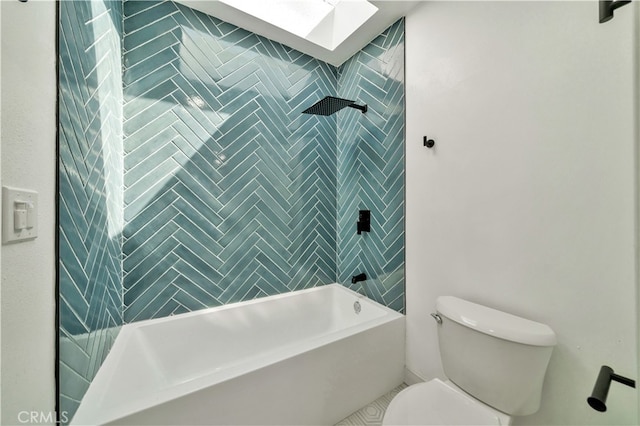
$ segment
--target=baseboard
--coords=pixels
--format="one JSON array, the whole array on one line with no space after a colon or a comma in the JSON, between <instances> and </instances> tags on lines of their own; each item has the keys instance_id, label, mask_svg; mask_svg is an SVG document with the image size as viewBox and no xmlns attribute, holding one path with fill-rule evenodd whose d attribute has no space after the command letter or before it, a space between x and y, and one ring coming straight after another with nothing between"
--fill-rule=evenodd
<instances>
[{"instance_id":1,"label":"baseboard","mask_svg":"<svg viewBox=\"0 0 640 426\"><path fill-rule=\"evenodd\" d=\"M405 367L405 382L407 385L411 385L423 382L427 380Z\"/></svg>"}]
</instances>

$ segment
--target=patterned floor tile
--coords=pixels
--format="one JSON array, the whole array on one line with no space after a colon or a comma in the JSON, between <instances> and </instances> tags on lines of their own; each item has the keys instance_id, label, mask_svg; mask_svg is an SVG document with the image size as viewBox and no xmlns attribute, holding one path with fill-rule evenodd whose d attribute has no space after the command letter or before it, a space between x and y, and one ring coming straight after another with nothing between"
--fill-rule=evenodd
<instances>
[{"instance_id":1,"label":"patterned floor tile","mask_svg":"<svg viewBox=\"0 0 640 426\"><path fill-rule=\"evenodd\" d=\"M385 412L392 399L402 390L408 386L404 383L386 394L345 418L336 424L335 426L377 426L382 424L382 420Z\"/></svg>"}]
</instances>

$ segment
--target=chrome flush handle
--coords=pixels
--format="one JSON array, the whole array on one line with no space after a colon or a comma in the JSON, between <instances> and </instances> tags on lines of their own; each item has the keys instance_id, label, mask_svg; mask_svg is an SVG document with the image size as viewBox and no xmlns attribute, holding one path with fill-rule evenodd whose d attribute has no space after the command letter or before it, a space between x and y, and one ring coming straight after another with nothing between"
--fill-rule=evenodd
<instances>
[{"instance_id":1,"label":"chrome flush handle","mask_svg":"<svg viewBox=\"0 0 640 426\"><path fill-rule=\"evenodd\" d=\"M442 324L442 319L439 314L435 313L431 313L430 315L435 319L438 324Z\"/></svg>"}]
</instances>

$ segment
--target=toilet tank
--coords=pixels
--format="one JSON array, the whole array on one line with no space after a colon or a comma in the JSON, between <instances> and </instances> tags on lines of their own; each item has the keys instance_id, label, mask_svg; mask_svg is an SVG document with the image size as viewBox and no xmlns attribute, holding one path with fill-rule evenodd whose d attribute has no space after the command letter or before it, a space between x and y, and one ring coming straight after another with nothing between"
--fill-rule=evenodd
<instances>
[{"instance_id":1,"label":"toilet tank","mask_svg":"<svg viewBox=\"0 0 640 426\"><path fill-rule=\"evenodd\" d=\"M544 377L556 339L555 333L549 326L454 297L450 296L440 296L436 302L436 309L442 320L438 327L438 338L442 363L446 376L459 387L481 401L505 413L516 416L532 415L539 409Z\"/></svg>"}]
</instances>

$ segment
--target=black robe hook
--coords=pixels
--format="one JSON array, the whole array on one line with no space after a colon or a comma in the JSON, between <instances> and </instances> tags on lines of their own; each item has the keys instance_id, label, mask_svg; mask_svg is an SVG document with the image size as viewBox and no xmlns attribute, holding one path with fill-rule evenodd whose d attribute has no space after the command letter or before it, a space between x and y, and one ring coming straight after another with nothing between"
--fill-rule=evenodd
<instances>
[{"instance_id":1,"label":"black robe hook","mask_svg":"<svg viewBox=\"0 0 640 426\"><path fill-rule=\"evenodd\" d=\"M599 23L604 23L610 20L614 17L614 10L627 4L631 3L631 0L599 0Z\"/></svg>"}]
</instances>

